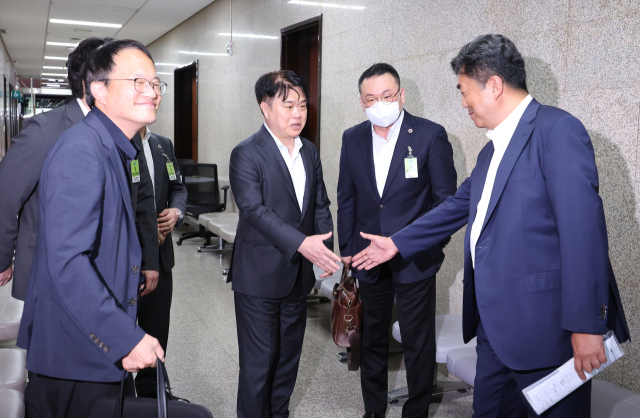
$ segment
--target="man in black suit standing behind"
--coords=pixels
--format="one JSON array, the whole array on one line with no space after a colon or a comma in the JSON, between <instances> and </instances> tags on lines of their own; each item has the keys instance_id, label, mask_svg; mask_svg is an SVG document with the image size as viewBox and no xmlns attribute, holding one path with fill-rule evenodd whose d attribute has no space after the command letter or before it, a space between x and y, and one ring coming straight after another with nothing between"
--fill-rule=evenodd
<instances>
[{"instance_id":1,"label":"man in black suit standing behind","mask_svg":"<svg viewBox=\"0 0 640 418\"><path fill-rule=\"evenodd\" d=\"M296 380L306 323L306 296L314 286L315 280L312 263L324 270L326 276L337 272L339 257L331 251L333 225L318 152L312 143L299 136L306 122L308 95L307 84L291 70L282 70L262 75L255 84L256 97L264 118L264 124L259 131L235 147L230 158L230 182L240 213L229 276L234 294L240 362L237 414L241 418L289 417L289 402Z\"/></svg>"},{"instance_id":2,"label":"man in black suit standing behind","mask_svg":"<svg viewBox=\"0 0 640 418\"><path fill-rule=\"evenodd\" d=\"M146 165L153 183L156 213L158 218L159 264L159 277L156 288L151 292L145 291L138 304L138 324L146 333L157 338L166 354L169 329L173 282L171 271L174 265L174 254L171 230L183 220L187 199L187 190L182 182L172 142L168 138L151 132L148 127L143 127L133 140L142 151L139 157ZM155 368L149 368L138 371L135 381L137 397L156 397L157 377ZM161 95L158 101L159 107Z\"/></svg>"},{"instance_id":3,"label":"man in black suit standing behind","mask_svg":"<svg viewBox=\"0 0 640 418\"><path fill-rule=\"evenodd\" d=\"M62 133L84 118L89 111L85 98L83 83L86 63L94 51L105 43L105 39L93 37L83 40L69 55L67 62L69 84L74 98L63 107L27 119L21 133L12 139L12 144L0 164L0 251L0 287L6 284L14 277L12 296L20 301L25 299L36 240L38 221L38 193L37 188L42 166L50 148ZM11 267L15 252L15 265Z\"/></svg>"}]
</instances>

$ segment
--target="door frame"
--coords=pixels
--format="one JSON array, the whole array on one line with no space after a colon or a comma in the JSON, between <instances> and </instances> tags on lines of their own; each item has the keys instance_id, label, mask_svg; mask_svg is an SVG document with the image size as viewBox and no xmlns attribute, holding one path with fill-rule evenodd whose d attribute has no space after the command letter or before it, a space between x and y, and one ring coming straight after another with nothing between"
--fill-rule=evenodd
<instances>
[{"instance_id":1,"label":"door frame","mask_svg":"<svg viewBox=\"0 0 640 418\"><path fill-rule=\"evenodd\" d=\"M192 107L191 115L192 127L192 137L191 150L193 159L196 163L198 160L198 151L199 133L198 129L199 117L198 112L199 114L198 94L199 90L199 60L197 59L189 63L174 69L174 119L175 117L175 109L177 97L175 88L177 84L175 79L177 71L185 69L189 67L195 66L195 91L192 90L192 105L195 103L196 107L195 112ZM175 132L175 118L174 121L174 141L176 137Z\"/></svg>"},{"instance_id":2,"label":"door frame","mask_svg":"<svg viewBox=\"0 0 640 418\"><path fill-rule=\"evenodd\" d=\"M318 121L317 128L318 152L320 152L321 140L321 90L322 68L322 27L323 15L321 14L281 29L280 68L282 69L285 63L284 44L283 40L285 36L298 31L306 29L313 26L318 26L318 73L317 90L318 94L317 103L317 115Z\"/></svg>"}]
</instances>

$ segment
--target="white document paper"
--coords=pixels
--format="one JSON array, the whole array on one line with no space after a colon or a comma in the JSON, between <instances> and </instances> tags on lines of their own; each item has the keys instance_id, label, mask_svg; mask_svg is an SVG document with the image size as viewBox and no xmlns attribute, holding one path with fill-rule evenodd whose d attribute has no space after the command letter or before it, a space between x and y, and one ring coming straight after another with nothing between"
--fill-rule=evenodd
<instances>
[{"instance_id":1,"label":"white document paper","mask_svg":"<svg viewBox=\"0 0 640 418\"><path fill-rule=\"evenodd\" d=\"M534 383L523 390L523 393L536 413L539 415L557 403L583 384L585 383L579 378L574 366L574 358L571 358L569 361L544 378ZM607 362L601 365L600 369L596 369L589 373L585 373L587 381L613 363L624 355L615 336L611 330L604 337L604 345Z\"/></svg>"}]
</instances>

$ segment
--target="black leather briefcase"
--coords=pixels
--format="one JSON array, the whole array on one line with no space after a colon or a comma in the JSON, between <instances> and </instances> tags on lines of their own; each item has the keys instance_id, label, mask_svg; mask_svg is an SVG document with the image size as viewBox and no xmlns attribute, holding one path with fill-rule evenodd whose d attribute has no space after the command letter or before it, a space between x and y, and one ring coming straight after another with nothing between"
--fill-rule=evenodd
<instances>
[{"instance_id":1,"label":"black leather briefcase","mask_svg":"<svg viewBox=\"0 0 640 418\"><path fill-rule=\"evenodd\" d=\"M211 412L202 406L173 399L170 388L167 374L163 362L157 359L157 399L124 397L124 383L126 374L124 372L120 390L120 395L116 397L105 397L97 399L92 404L86 417L90 418L188 418L213 418Z\"/></svg>"}]
</instances>

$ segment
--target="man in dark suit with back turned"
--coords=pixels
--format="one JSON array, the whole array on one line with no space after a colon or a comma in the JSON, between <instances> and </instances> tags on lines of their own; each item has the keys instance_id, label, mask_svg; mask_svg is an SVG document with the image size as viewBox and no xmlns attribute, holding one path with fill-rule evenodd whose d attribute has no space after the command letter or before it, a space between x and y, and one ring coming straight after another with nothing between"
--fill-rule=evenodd
<instances>
[{"instance_id":1,"label":"man in dark suit with back turned","mask_svg":"<svg viewBox=\"0 0 640 418\"><path fill-rule=\"evenodd\" d=\"M36 239L38 220L38 182L42 165L50 148L62 133L84 118L89 109L86 103L83 82L86 63L95 49L105 43L105 39L93 37L84 40L69 54L66 64L68 71L68 78L73 97L65 106L27 119L21 133L13 138L11 146L0 162L0 239L0 286L7 284L13 276L14 280L12 291L13 298L25 300ZM15 252L15 265L11 267Z\"/></svg>"},{"instance_id":2,"label":"man in dark suit with back turned","mask_svg":"<svg viewBox=\"0 0 640 418\"><path fill-rule=\"evenodd\" d=\"M42 167L39 192L39 220L35 254L17 344L26 351L29 380L25 394L26 415L54 418L85 418L90 405L97 397L118 395L123 369L131 373L150 366L165 356L159 342L136 325L136 305L141 277L140 264L142 254L137 235L131 199L128 167L132 165L137 152L130 140L140 128L154 121L156 100L163 92L150 54L143 44L131 40L116 40L108 43L96 50L87 65L87 104L96 104L86 118L64 133L51 149Z\"/></svg>"},{"instance_id":3,"label":"man in dark suit with back turned","mask_svg":"<svg viewBox=\"0 0 640 418\"><path fill-rule=\"evenodd\" d=\"M159 277L156 288L150 293L145 293L138 303L138 324L146 333L157 338L166 355L170 319L170 312L172 297L174 254L171 232L183 219L187 200L187 190L182 182L172 143L168 138L151 132L148 127L143 127L133 140L141 150L140 161L144 162L153 181L155 200L155 208L157 215L157 232L159 243ZM137 397L156 397L157 377L155 368L148 368L139 371L136 376L135 382ZM161 101L161 96L158 101L158 107Z\"/></svg>"},{"instance_id":4,"label":"man in dark suit with back turned","mask_svg":"<svg viewBox=\"0 0 640 418\"><path fill-rule=\"evenodd\" d=\"M14 276L12 291L13 298L25 300L37 234L38 216L38 182L42 165L49 150L61 134L89 114L89 107L86 102L83 82L86 63L97 48L114 39L110 38L89 38L81 42L69 55L67 62L69 83L74 97L66 106L29 118L20 134L12 139L12 145L0 163L0 199L3 203L0 207L0 272L0 286L5 285ZM145 161L141 161L140 167L141 177L140 181L132 184L131 192L133 209L136 215L139 236L143 254L141 269L146 278L145 293L154 290L158 275L157 235L155 231L155 213L152 182L146 171ZM15 266L11 266L15 251Z\"/></svg>"},{"instance_id":5,"label":"man in dark suit with back turned","mask_svg":"<svg viewBox=\"0 0 640 418\"><path fill-rule=\"evenodd\" d=\"M234 293L240 363L237 411L239 418L288 417L290 397L296 381L306 323L306 296L314 286L315 280L312 263L325 271L325 277L337 271L340 258L331 251L333 225L318 152L314 144L299 136L307 119L308 88L305 82L292 71L281 70L262 75L255 84L256 98L264 117L264 124L259 131L235 147L230 158L230 181L239 211L239 219L229 275Z\"/></svg>"},{"instance_id":6,"label":"man in dark suit with back turned","mask_svg":"<svg viewBox=\"0 0 640 418\"><path fill-rule=\"evenodd\" d=\"M372 244L352 259L361 268L370 269L396 255L407 258L449 236L466 224L463 314L463 332L465 343L477 335L477 364L474 391L474 417L523 417L536 415L523 395L522 390L550 373L574 356L576 373L582 378L606 361L602 335L609 329L614 330L620 342L626 341L629 335L609 257L606 225L593 149L588 133L580 121L563 110L540 104L528 94L524 61L514 44L502 35L483 35L466 45L451 62L462 98L462 104L478 128L486 128L490 141L479 154L476 166L454 195L430 212L389 238L363 234ZM590 417L591 385L590 380L546 412L545 417Z\"/></svg>"},{"instance_id":7,"label":"man in dark suit with back turned","mask_svg":"<svg viewBox=\"0 0 640 418\"><path fill-rule=\"evenodd\" d=\"M414 116L402 109L405 97L397 71L390 64L378 63L363 72L358 82L361 105L369 120L346 130L343 135L338 186L338 238L344 263L367 246L368 241L358 235L359 230L388 237L438 205L455 192L456 180L452 148L443 127L428 120ZM409 261L397 256L371 271L353 271L353 276L358 279L363 306L361 385L366 418L383 418L387 409L388 375L388 338L395 295L397 299L397 311L406 366L409 398L403 406L402 417L426 417L433 388L433 378L436 361L435 322L436 274L445 258L441 246L433 245Z\"/></svg>"}]
</instances>

